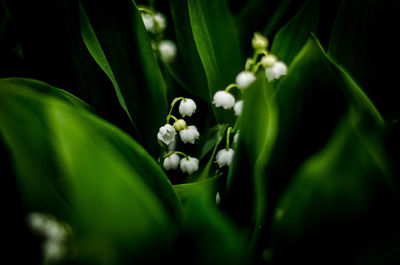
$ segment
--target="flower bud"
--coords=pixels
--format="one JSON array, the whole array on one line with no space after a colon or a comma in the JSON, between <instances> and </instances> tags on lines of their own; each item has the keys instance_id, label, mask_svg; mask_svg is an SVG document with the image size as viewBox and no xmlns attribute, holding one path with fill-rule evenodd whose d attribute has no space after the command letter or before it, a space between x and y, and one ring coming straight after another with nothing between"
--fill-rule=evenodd
<instances>
[{"instance_id":1,"label":"flower bud","mask_svg":"<svg viewBox=\"0 0 400 265\"><path fill-rule=\"evenodd\" d=\"M179 111L180 113L183 117L188 116L190 117L195 111L197 107L195 103L192 99L186 98L182 100L181 101L179 107Z\"/></svg>"},{"instance_id":2,"label":"flower bud","mask_svg":"<svg viewBox=\"0 0 400 265\"><path fill-rule=\"evenodd\" d=\"M257 33L254 33L252 40L252 46L254 50L265 50L268 46L269 43L267 38L260 33L256 32Z\"/></svg>"},{"instance_id":3,"label":"flower bud","mask_svg":"<svg viewBox=\"0 0 400 265\"><path fill-rule=\"evenodd\" d=\"M164 143L168 145L169 144L175 139L176 131L174 127L169 124L163 125L165 126L160 127L159 131L157 135L157 138Z\"/></svg>"},{"instance_id":4,"label":"flower bud","mask_svg":"<svg viewBox=\"0 0 400 265\"><path fill-rule=\"evenodd\" d=\"M185 120L182 119L178 119L178 120L174 122L173 126L178 132L186 128L186 124Z\"/></svg>"},{"instance_id":5,"label":"flower bud","mask_svg":"<svg viewBox=\"0 0 400 265\"><path fill-rule=\"evenodd\" d=\"M218 164L220 168L224 166L230 166L231 163L235 152L234 151L232 148L227 149L229 150L224 149L220 150L216 155L216 161Z\"/></svg>"},{"instance_id":6,"label":"flower bud","mask_svg":"<svg viewBox=\"0 0 400 265\"><path fill-rule=\"evenodd\" d=\"M214 103L216 107L222 107L225 109L229 109L233 107L235 103L235 99L233 95L228 92L224 91L225 90L220 90L215 93L213 97L213 105Z\"/></svg>"},{"instance_id":7,"label":"flower bud","mask_svg":"<svg viewBox=\"0 0 400 265\"><path fill-rule=\"evenodd\" d=\"M235 81L239 89L244 89L251 85L256 79L256 78L255 74L249 71L241 71L237 76Z\"/></svg>"},{"instance_id":8,"label":"flower bud","mask_svg":"<svg viewBox=\"0 0 400 265\"><path fill-rule=\"evenodd\" d=\"M147 31L152 32L154 32L154 26L155 28L154 23L155 25L153 18L150 14L144 13L141 14L144 25Z\"/></svg>"},{"instance_id":9,"label":"flower bud","mask_svg":"<svg viewBox=\"0 0 400 265\"><path fill-rule=\"evenodd\" d=\"M184 173L186 172L190 175L194 172L198 170L198 168L199 160L196 158L188 156L189 157L181 159L180 164L180 168Z\"/></svg>"},{"instance_id":10,"label":"flower bud","mask_svg":"<svg viewBox=\"0 0 400 265\"><path fill-rule=\"evenodd\" d=\"M165 16L162 14L158 12L153 15L153 20L155 23L154 32L152 33L160 33L164 31L167 25L167 21Z\"/></svg>"},{"instance_id":11,"label":"flower bud","mask_svg":"<svg viewBox=\"0 0 400 265\"><path fill-rule=\"evenodd\" d=\"M187 127L179 132L182 142L186 144L188 142L192 144L194 144L194 143L197 138L198 140L200 135L196 127L197 126L191 125Z\"/></svg>"},{"instance_id":12,"label":"flower bud","mask_svg":"<svg viewBox=\"0 0 400 265\"><path fill-rule=\"evenodd\" d=\"M163 166L165 170L177 169L180 163L180 158L177 154L173 153L164 159Z\"/></svg>"},{"instance_id":13,"label":"flower bud","mask_svg":"<svg viewBox=\"0 0 400 265\"><path fill-rule=\"evenodd\" d=\"M276 56L272 54L270 54L263 56L261 59L261 63L264 68L267 68L272 66L277 62L277 58Z\"/></svg>"}]
</instances>

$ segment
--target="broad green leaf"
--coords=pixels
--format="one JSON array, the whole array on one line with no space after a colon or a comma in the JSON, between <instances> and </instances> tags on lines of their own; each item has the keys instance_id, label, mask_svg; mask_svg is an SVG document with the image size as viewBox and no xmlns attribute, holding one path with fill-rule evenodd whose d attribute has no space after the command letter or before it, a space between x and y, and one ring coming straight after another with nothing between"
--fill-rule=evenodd
<instances>
[{"instance_id":1,"label":"broad green leaf","mask_svg":"<svg viewBox=\"0 0 400 265\"><path fill-rule=\"evenodd\" d=\"M181 240L178 246L180 251L178 256L183 255L185 263L189 260L193 264L251 264L249 257L249 250L246 245L246 237L237 230L230 221L218 211L215 202L215 193L211 192L203 187L198 189L187 202L184 209L183 224L183 230L180 237Z\"/></svg>"},{"instance_id":2,"label":"broad green leaf","mask_svg":"<svg viewBox=\"0 0 400 265\"><path fill-rule=\"evenodd\" d=\"M27 79L18 82L0 79L0 133L13 158L21 195L27 208L31 210L49 212L71 223L78 240L86 240L105 244L103 250L111 255L124 255L143 258L149 249L163 246L170 236L175 223L180 220L180 205L172 187L161 169L145 149L120 130L80 107L54 95L57 91L45 94L32 87L39 86L40 82L35 82L31 88ZM41 90L52 89L47 84Z\"/></svg>"},{"instance_id":3,"label":"broad green leaf","mask_svg":"<svg viewBox=\"0 0 400 265\"><path fill-rule=\"evenodd\" d=\"M275 261L282 264L292 261L300 262L305 261L313 263L323 257L330 257L330 262L335 263L345 260L353 264L370 264L381 263L394 264L393 260L398 260L398 255L391 255L393 246L398 245L400 232L398 225L399 219L395 209L398 209L398 199L394 196L386 177L388 170L383 170L374 157L384 157L379 131L369 128L365 129L363 122L363 117L353 110L343 118L332 137L323 149L308 159L302 164L291 183L279 201L275 214L271 246L275 248L274 255ZM287 250L294 255L288 257Z\"/></svg>"},{"instance_id":4,"label":"broad green leaf","mask_svg":"<svg viewBox=\"0 0 400 265\"><path fill-rule=\"evenodd\" d=\"M159 149L156 136L159 127L163 125L167 109L166 94L161 72L150 43L150 39L144 25L140 14L135 5L129 1L115 3L107 2L98 3L93 1L83 0L81 8L81 23L83 38L89 50L99 65L107 74L113 83L122 106L127 109L140 134L143 144L151 154L155 155Z\"/></svg>"},{"instance_id":5,"label":"broad green leaf","mask_svg":"<svg viewBox=\"0 0 400 265\"><path fill-rule=\"evenodd\" d=\"M178 48L178 61L169 67L172 73L183 87L194 95L199 97L206 102L209 102L209 94L207 86L207 81L204 69L197 50L192 31L190 21L188 5L188 0L170 0L169 3L175 30Z\"/></svg>"},{"instance_id":6,"label":"broad green leaf","mask_svg":"<svg viewBox=\"0 0 400 265\"><path fill-rule=\"evenodd\" d=\"M239 139L233 162L229 170L227 185L227 199L225 205L227 211L239 224L253 228L261 221L265 210L265 199L264 180L263 178L266 165L269 160L276 136L277 130L277 115L274 103L270 98L272 86L267 81L263 73L261 73L257 76L257 80L245 91L243 112L241 116Z\"/></svg>"},{"instance_id":7,"label":"broad green leaf","mask_svg":"<svg viewBox=\"0 0 400 265\"><path fill-rule=\"evenodd\" d=\"M328 54L336 61L346 69L356 81L374 101L382 112L389 118L397 119L400 111L395 91L391 88L397 83L397 71L396 67L389 67L399 59L398 53L390 52L397 50L398 44L396 34L392 33L397 31L397 17L400 11L400 3L397 1L383 1L373 0L369 1L353 0L341 1L332 32L328 50Z\"/></svg>"},{"instance_id":8,"label":"broad green leaf","mask_svg":"<svg viewBox=\"0 0 400 265\"><path fill-rule=\"evenodd\" d=\"M197 49L205 71L208 83L209 97L210 101L212 101L213 96L216 91L225 89L226 86L234 82L236 76L244 66L242 59L241 51L235 26L227 5L225 0L214 1L208 0L203 1L199 0L188 0L189 13L192 30ZM222 110L213 108L218 121L223 123L232 118L232 113Z\"/></svg>"},{"instance_id":9,"label":"broad green leaf","mask_svg":"<svg viewBox=\"0 0 400 265\"><path fill-rule=\"evenodd\" d=\"M301 49L307 41L310 35L310 33L317 30L318 22L318 4L316 0L311 0L306 3L292 19L282 28L279 31L275 36L271 49L271 52L276 55L282 61L289 65L294 57Z\"/></svg>"},{"instance_id":10,"label":"broad green leaf","mask_svg":"<svg viewBox=\"0 0 400 265\"><path fill-rule=\"evenodd\" d=\"M190 183L178 184L173 186L176 193L183 204L184 204L194 196L200 191L206 190L210 193L215 194L218 192L218 185L220 178L218 177L214 177L204 180L192 183Z\"/></svg>"}]
</instances>

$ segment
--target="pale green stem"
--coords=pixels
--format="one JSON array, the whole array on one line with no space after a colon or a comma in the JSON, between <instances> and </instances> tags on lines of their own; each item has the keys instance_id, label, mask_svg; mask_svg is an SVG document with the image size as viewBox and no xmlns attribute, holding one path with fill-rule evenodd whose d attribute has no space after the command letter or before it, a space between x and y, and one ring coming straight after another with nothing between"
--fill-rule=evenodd
<instances>
[{"instance_id":1,"label":"pale green stem","mask_svg":"<svg viewBox=\"0 0 400 265\"><path fill-rule=\"evenodd\" d=\"M226 93L227 92L231 91L229 90L235 87L237 87L239 86L235 83L233 83L229 85L225 88Z\"/></svg>"},{"instance_id":2,"label":"pale green stem","mask_svg":"<svg viewBox=\"0 0 400 265\"><path fill-rule=\"evenodd\" d=\"M177 119L175 117L171 115L174 105L180 100L185 100L185 98L183 97L180 97L176 98L172 101L171 106L169 112L167 116L167 123L169 123L169 119L170 117L175 118L175 122Z\"/></svg>"},{"instance_id":3,"label":"pale green stem","mask_svg":"<svg viewBox=\"0 0 400 265\"><path fill-rule=\"evenodd\" d=\"M226 148L224 149L229 150L230 146L230 135L232 128L233 127L229 127L227 130L226 141Z\"/></svg>"},{"instance_id":4,"label":"pale green stem","mask_svg":"<svg viewBox=\"0 0 400 265\"><path fill-rule=\"evenodd\" d=\"M170 117L171 118L175 120L173 121L175 121L179 120L174 116L169 114L167 117L167 125L169 122Z\"/></svg>"},{"instance_id":5,"label":"pale green stem","mask_svg":"<svg viewBox=\"0 0 400 265\"><path fill-rule=\"evenodd\" d=\"M180 151L173 151L169 153L165 155L164 154L164 158L166 158L172 155L173 154L178 154L183 155L188 161L189 159L188 155L187 155L184 153Z\"/></svg>"}]
</instances>

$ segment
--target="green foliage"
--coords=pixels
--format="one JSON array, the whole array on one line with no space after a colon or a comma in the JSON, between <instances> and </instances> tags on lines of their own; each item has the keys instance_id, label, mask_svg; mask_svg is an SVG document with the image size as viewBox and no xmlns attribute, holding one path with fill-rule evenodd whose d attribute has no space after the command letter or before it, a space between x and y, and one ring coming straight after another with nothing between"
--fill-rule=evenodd
<instances>
[{"instance_id":1,"label":"green foliage","mask_svg":"<svg viewBox=\"0 0 400 265\"><path fill-rule=\"evenodd\" d=\"M23 241L24 245L9 243L12 250L9 255L16 259L32 252L35 260L26 255L31 264L162 264L171 262L181 264L287 264L293 263L322 264L396 264L400 262L399 192L399 166L397 162L400 112L393 88L396 83L397 42L394 34L399 5L396 1L353 0L325 2L317 0L298 1L256 0L238 2L223 0L120 1L64 0L35 3L23 0L20 6L9 0L0 0L0 151L7 156L2 162L3 189L12 193L4 196L5 217L10 225L4 242ZM48 261L43 243L45 236L32 233L24 218L31 212L43 212L63 221L68 229L67 252L61 260ZM187 125L195 125L201 134L194 144L178 141L168 146L156 137L160 127L165 125L168 112L168 99L188 97L196 101L196 110L191 117L178 115L179 101L170 113L184 119ZM256 79L246 88L228 87L236 100L244 100L243 112L237 117L232 109L215 108L214 92L226 89L244 69L254 72ZM178 170L164 170L163 163L168 153L175 150L184 161L186 154L199 159L199 168L190 177ZM287 74L271 82L267 80L261 57L269 51L288 66ZM161 22L143 20L142 15L152 15L158 12L164 13L167 27L163 32L151 32L149 24ZM160 41L169 39L178 44L175 60L163 61ZM253 32L262 32L269 40L269 49L253 51L251 47ZM235 153L230 165L221 167L216 163L217 151L233 148ZM250 68L247 58L255 60ZM171 126L175 117L167 117ZM238 142L232 144L238 132Z\"/></svg>"}]
</instances>

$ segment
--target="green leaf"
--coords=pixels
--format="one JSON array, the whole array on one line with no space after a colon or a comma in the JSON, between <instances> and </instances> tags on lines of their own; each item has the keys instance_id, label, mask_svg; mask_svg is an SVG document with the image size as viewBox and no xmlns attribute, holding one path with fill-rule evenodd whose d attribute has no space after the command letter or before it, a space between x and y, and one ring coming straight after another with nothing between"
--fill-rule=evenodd
<instances>
[{"instance_id":1,"label":"green leaf","mask_svg":"<svg viewBox=\"0 0 400 265\"><path fill-rule=\"evenodd\" d=\"M271 49L271 52L276 55L282 61L289 65L295 56L302 48L307 41L310 35L310 33L317 30L318 22L318 4L316 0L311 0L306 3L292 19L282 28L279 31L275 36Z\"/></svg>"},{"instance_id":2,"label":"green leaf","mask_svg":"<svg viewBox=\"0 0 400 265\"><path fill-rule=\"evenodd\" d=\"M240 119L240 125L239 140L233 162L229 170L227 185L227 196L226 209L234 219L236 221L243 226L252 227L258 227L258 224L264 215L266 197L265 199L264 181L263 177L266 166L270 158L272 147L273 149L277 131L277 116L275 104L272 100L270 100L272 89L271 83L267 82L263 72L257 75L257 80L245 91L243 112Z\"/></svg>"},{"instance_id":3,"label":"green leaf","mask_svg":"<svg viewBox=\"0 0 400 265\"><path fill-rule=\"evenodd\" d=\"M36 91L37 82L30 88L27 80L14 80L0 79L0 132L12 156L23 201L29 210L49 212L70 223L78 240L100 243L104 243L101 250L111 255L129 255L136 258L152 258L146 256L147 250L165 246L171 235L171 228L180 218L180 204L172 187L166 176L153 158L137 143L119 129L74 104L54 96L58 90L45 94ZM40 90L52 89L48 84Z\"/></svg>"},{"instance_id":4,"label":"green leaf","mask_svg":"<svg viewBox=\"0 0 400 265\"><path fill-rule=\"evenodd\" d=\"M312 263L328 256L333 263L339 262L345 259L352 263L374 264L375 261L389 263L399 258L390 254L394 245L399 243L400 230L398 227L399 217L392 209L398 208L398 201L386 179L388 171L382 169L375 157L383 158L382 147L379 131L372 128L365 128L363 117L353 110L343 118L332 137L323 149L308 159L302 164L292 182L279 201L275 214L273 230L274 235L271 243L275 249L275 259L281 263L292 262L294 256L296 261L307 261ZM287 256L287 251L294 254L291 258ZM312 253L306 251L313 248Z\"/></svg>"},{"instance_id":5,"label":"green leaf","mask_svg":"<svg viewBox=\"0 0 400 265\"><path fill-rule=\"evenodd\" d=\"M210 102L216 90L224 90L226 86L234 82L236 76L244 66L236 30L233 19L225 0L217 1L205 0L188 0L188 5L192 30L197 49L207 77ZM232 119L232 113L228 113L223 110L213 108L219 122L226 122L226 119Z\"/></svg>"},{"instance_id":6,"label":"green leaf","mask_svg":"<svg viewBox=\"0 0 400 265\"><path fill-rule=\"evenodd\" d=\"M170 0L169 2L177 40L178 52L177 62L171 65L169 69L182 86L191 93L199 97L206 102L209 102L210 97L207 87L207 81L204 69L198 53L190 23L188 4L188 0Z\"/></svg>"},{"instance_id":7,"label":"green leaf","mask_svg":"<svg viewBox=\"0 0 400 265\"><path fill-rule=\"evenodd\" d=\"M158 65L140 14L135 5L129 1L118 3L105 2L101 3L83 0L81 7L81 20L82 36L89 50L96 61L109 77L113 83L122 107L126 108L140 133L141 139L143 144L151 154L155 155L159 150L156 137L159 127L164 124L167 110L167 105L165 89L160 69Z\"/></svg>"}]
</instances>

